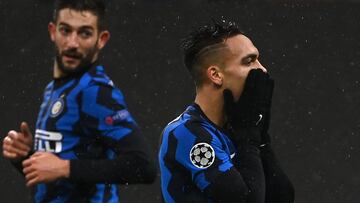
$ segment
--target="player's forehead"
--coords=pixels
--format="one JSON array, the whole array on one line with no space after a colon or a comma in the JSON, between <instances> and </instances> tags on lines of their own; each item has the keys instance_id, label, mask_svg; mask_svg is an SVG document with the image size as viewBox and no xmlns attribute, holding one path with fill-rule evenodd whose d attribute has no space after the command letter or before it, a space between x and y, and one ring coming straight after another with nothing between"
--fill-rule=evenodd
<instances>
[{"instance_id":1,"label":"player's forehead","mask_svg":"<svg viewBox=\"0 0 360 203\"><path fill-rule=\"evenodd\" d=\"M68 25L72 27L82 27L84 26L97 28L97 23L98 17L95 15L90 11L79 11L68 8L63 8L65 9L61 9L58 13L57 24L64 24Z\"/></svg>"},{"instance_id":2,"label":"player's forehead","mask_svg":"<svg viewBox=\"0 0 360 203\"><path fill-rule=\"evenodd\" d=\"M234 36L227 39L225 43L232 54L236 56L241 58L246 56L249 55L254 54L258 56L259 54L258 50L254 45L250 39L244 35L240 34L235 36Z\"/></svg>"}]
</instances>

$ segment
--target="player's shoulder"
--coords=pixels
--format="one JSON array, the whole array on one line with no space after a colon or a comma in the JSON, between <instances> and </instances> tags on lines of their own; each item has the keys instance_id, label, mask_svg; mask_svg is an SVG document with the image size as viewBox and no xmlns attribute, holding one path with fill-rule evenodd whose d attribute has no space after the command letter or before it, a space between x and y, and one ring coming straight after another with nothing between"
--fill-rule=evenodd
<instances>
[{"instance_id":1,"label":"player's shoulder","mask_svg":"<svg viewBox=\"0 0 360 203\"><path fill-rule=\"evenodd\" d=\"M89 71L88 71L87 75L89 78L88 84L90 85L94 85L103 86L110 88L115 88L113 81L111 80L109 76L105 73L104 66L100 65L96 65L96 66Z\"/></svg>"},{"instance_id":2,"label":"player's shoulder","mask_svg":"<svg viewBox=\"0 0 360 203\"><path fill-rule=\"evenodd\" d=\"M54 80L51 81L46 85L44 90L45 92L51 90L53 88L54 84Z\"/></svg>"},{"instance_id":3,"label":"player's shoulder","mask_svg":"<svg viewBox=\"0 0 360 203\"><path fill-rule=\"evenodd\" d=\"M204 119L197 113L192 111L191 106L187 110L178 117L169 123L164 129L163 134L169 136L175 136L179 140L196 140L204 142L212 142L216 137L216 130Z\"/></svg>"},{"instance_id":4,"label":"player's shoulder","mask_svg":"<svg viewBox=\"0 0 360 203\"><path fill-rule=\"evenodd\" d=\"M113 82L110 78L105 72L104 67L101 65L94 65L89 71L84 74L80 80L79 85L82 86L83 92L89 93L94 92L92 93L98 94L99 91L104 93L106 95L110 95L118 97L121 99L123 98L123 95L121 91L115 86Z\"/></svg>"}]
</instances>

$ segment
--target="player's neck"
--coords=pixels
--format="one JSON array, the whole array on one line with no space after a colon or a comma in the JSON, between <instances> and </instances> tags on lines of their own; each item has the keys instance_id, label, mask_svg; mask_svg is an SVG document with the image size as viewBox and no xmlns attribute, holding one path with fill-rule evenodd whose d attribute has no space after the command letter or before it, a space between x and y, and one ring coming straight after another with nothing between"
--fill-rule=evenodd
<instances>
[{"instance_id":1,"label":"player's neck","mask_svg":"<svg viewBox=\"0 0 360 203\"><path fill-rule=\"evenodd\" d=\"M201 89L197 89L197 93L196 95L195 102L199 105L201 109L208 118L210 120L218 126L223 127L225 122L225 118L223 108L223 96L220 90L211 90L207 88L209 87L202 87Z\"/></svg>"}]
</instances>

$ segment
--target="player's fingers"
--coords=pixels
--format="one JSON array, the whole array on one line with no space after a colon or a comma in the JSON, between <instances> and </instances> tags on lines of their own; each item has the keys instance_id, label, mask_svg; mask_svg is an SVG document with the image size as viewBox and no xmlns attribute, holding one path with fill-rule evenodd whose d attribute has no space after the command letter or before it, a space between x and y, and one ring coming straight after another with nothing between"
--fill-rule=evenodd
<instances>
[{"instance_id":1,"label":"player's fingers","mask_svg":"<svg viewBox=\"0 0 360 203\"><path fill-rule=\"evenodd\" d=\"M24 174L28 174L33 172L36 171L31 165L26 166L28 167L23 167L23 172Z\"/></svg>"},{"instance_id":2,"label":"player's fingers","mask_svg":"<svg viewBox=\"0 0 360 203\"><path fill-rule=\"evenodd\" d=\"M12 144L14 148L16 148L20 150L28 152L28 150L29 152L31 148L29 147L31 146L27 146L29 145L22 143L24 142L13 142L13 144Z\"/></svg>"},{"instance_id":3,"label":"player's fingers","mask_svg":"<svg viewBox=\"0 0 360 203\"><path fill-rule=\"evenodd\" d=\"M21 131L24 135L26 137L31 136L31 132L29 127L27 123L26 122L22 122L20 126Z\"/></svg>"},{"instance_id":4,"label":"player's fingers","mask_svg":"<svg viewBox=\"0 0 360 203\"><path fill-rule=\"evenodd\" d=\"M23 168L29 167L32 163L32 162L31 158L24 160L22 163Z\"/></svg>"},{"instance_id":5,"label":"player's fingers","mask_svg":"<svg viewBox=\"0 0 360 203\"><path fill-rule=\"evenodd\" d=\"M6 144L12 144L13 143L12 139L8 136L6 136L3 141L3 145Z\"/></svg>"},{"instance_id":6,"label":"player's fingers","mask_svg":"<svg viewBox=\"0 0 360 203\"><path fill-rule=\"evenodd\" d=\"M29 144L26 143L24 139L22 134L15 131L11 131L7 134L9 135L4 139L4 144L9 144L15 147L16 148L26 151L30 151L31 148L30 148Z\"/></svg>"},{"instance_id":7,"label":"player's fingers","mask_svg":"<svg viewBox=\"0 0 360 203\"><path fill-rule=\"evenodd\" d=\"M3 141L3 149L5 149L12 145L13 142L11 138L7 136L6 136Z\"/></svg>"},{"instance_id":8,"label":"player's fingers","mask_svg":"<svg viewBox=\"0 0 360 203\"><path fill-rule=\"evenodd\" d=\"M47 153L45 152L38 151L34 153L31 157L37 157L42 156L40 155Z\"/></svg>"},{"instance_id":9,"label":"player's fingers","mask_svg":"<svg viewBox=\"0 0 360 203\"><path fill-rule=\"evenodd\" d=\"M8 132L7 137L11 138L9 139L13 141L14 139L18 139L17 134L19 133L13 130L12 130Z\"/></svg>"},{"instance_id":10,"label":"player's fingers","mask_svg":"<svg viewBox=\"0 0 360 203\"><path fill-rule=\"evenodd\" d=\"M22 142L26 141L24 139L24 135L21 133L17 132L13 130L11 130L10 132L9 130L8 137L14 142Z\"/></svg>"},{"instance_id":11,"label":"player's fingers","mask_svg":"<svg viewBox=\"0 0 360 203\"><path fill-rule=\"evenodd\" d=\"M21 143L29 147L30 147L31 141L32 143L31 139L33 138L25 137L24 133L14 131L10 131L8 135L12 140L15 143Z\"/></svg>"},{"instance_id":12,"label":"player's fingers","mask_svg":"<svg viewBox=\"0 0 360 203\"><path fill-rule=\"evenodd\" d=\"M5 150L8 152L18 154L16 155L24 157L28 155L29 151L30 150L25 150L17 148L11 145L4 145L3 148Z\"/></svg>"},{"instance_id":13,"label":"player's fingers","mask_svg":"<svg viewBox=\"0 0 360 203\"><path fill-rule=\"evenodd\" d=\"M3 155L5 158L12 159L18 158L17 154L15 153L8 152L7 150L3 150Z\"/></svg>"},{"instance_id":14,"label":"player's fingers","mask_svg":"<svg viewBox=\"0 0 360 203\"><path fill-rule=\"evenodd\" d=\"M37 176L38 176L36 171L31 171L33 172L27 173L25 177L26 181L30 181L35 178L37 178Z\"/></svg>"},{"instance_id":15,"label":"player's fingers","mask_svg":"<svg viewBox=\"0 0 360 203\"><path fill-rule=\"evenodd\" d=\"M7 136L4 140L3 144L5 144L13 146L13 147L27 151L31 151L29 150L31 149L29 145L23 142L23 140L19 139L19 136L17 135L10 135L12 136Z\"/></svg>"},{"instance_id":16,"label":"player's fingers","mask_svg":"<svg viewBox=\"0 0 360 203\"><path fill-rule=\"evenodd\" d=\"M36 177L32 179L31 178L28 182L27 180L26 186L29 187L30 187L38 183L39 183L39 179L40 178Z\"/></svg>"}]
</instances>

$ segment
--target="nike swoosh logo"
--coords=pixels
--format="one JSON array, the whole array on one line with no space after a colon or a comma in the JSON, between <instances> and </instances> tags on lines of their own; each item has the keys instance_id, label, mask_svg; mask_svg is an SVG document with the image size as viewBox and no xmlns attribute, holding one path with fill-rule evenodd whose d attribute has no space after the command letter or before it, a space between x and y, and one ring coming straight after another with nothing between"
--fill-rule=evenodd
<instances>
[{"instance_id":1,"label":"nike swoosh logo","mask_svg":"<svg viewBox=\"0 0 360 203\"><path fill-rule=\"evenodd\" d=\"M235 153L234 153L230 155L230 158L233 159L235 155Z\"/></svg>"},{"instance_id":2,"label":"nike swoosh logo","mask_svg":"<svg viewBox=\"0 0 360 203\"><path fill-rule=\"evenodd\" d=\"M256 123L257 126L261 120L262 120L263 116L262 114L259 114L259 119Z\"/></svg>"}]
</instances>

